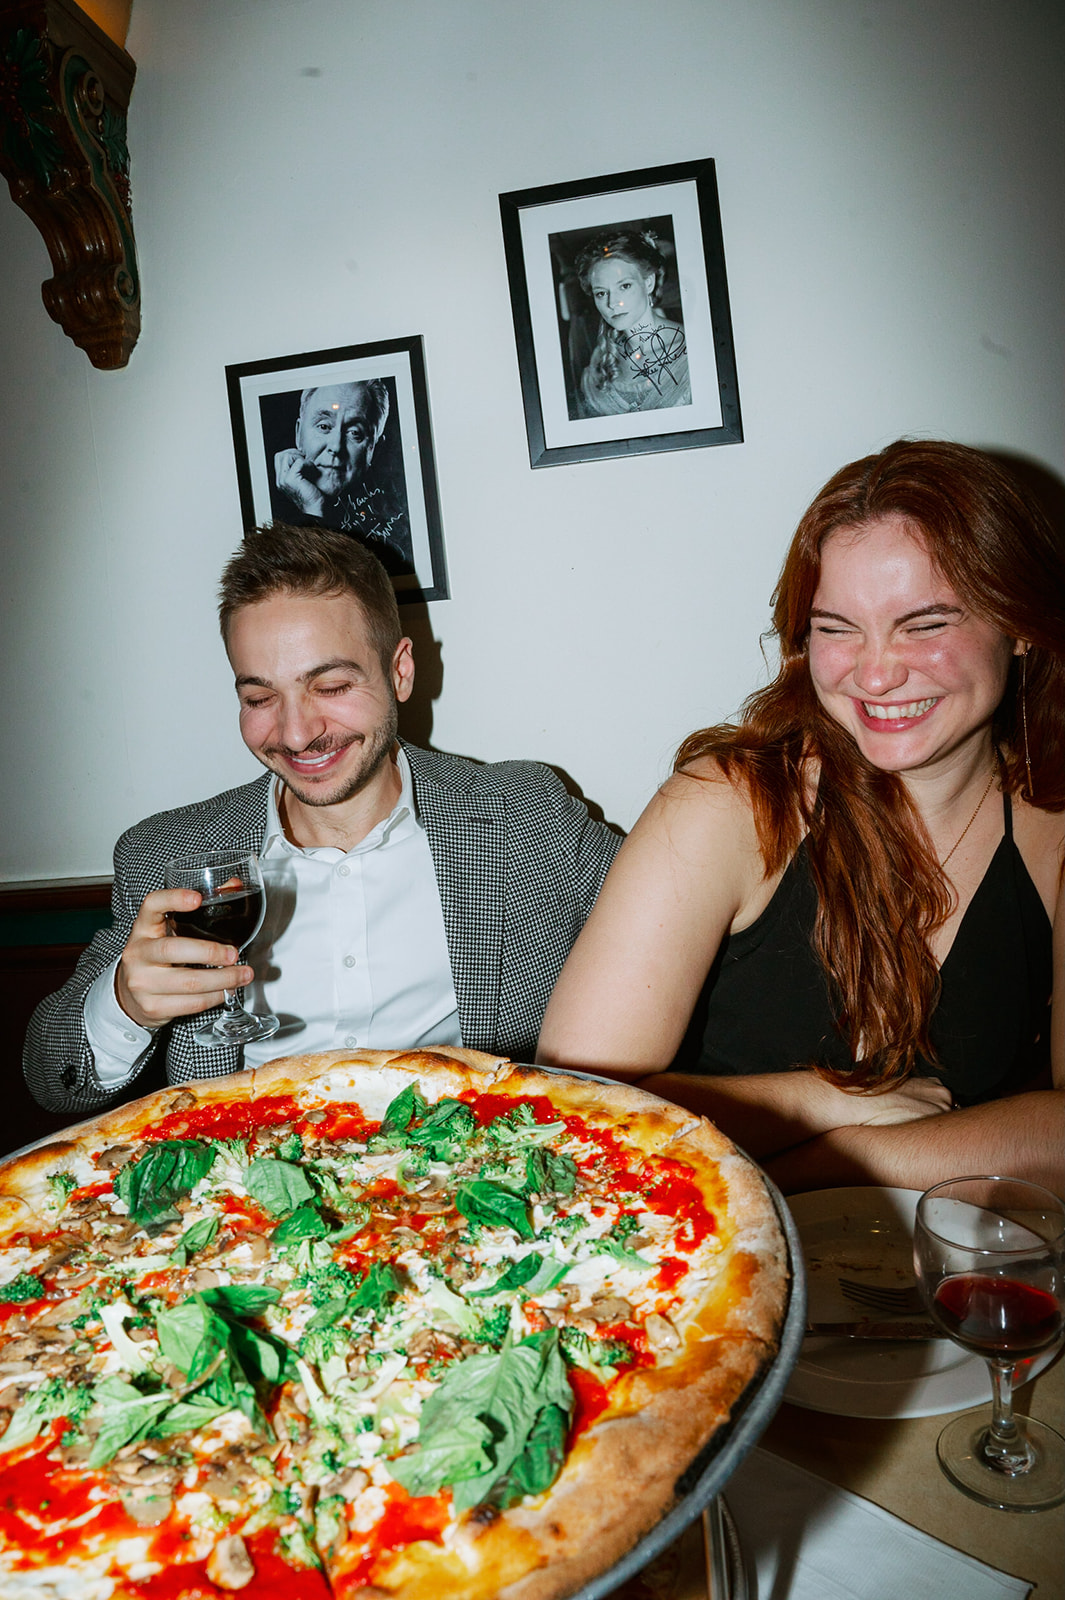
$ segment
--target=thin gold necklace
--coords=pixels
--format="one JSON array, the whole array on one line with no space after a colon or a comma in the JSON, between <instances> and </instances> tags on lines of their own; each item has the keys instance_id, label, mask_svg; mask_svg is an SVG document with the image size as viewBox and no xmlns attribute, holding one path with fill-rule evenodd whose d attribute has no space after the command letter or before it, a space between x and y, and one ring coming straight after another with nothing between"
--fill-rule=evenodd
<instances>
[{"instance_id":1,"label":"thin gold necklace","mask_svg":"<svg viewBox=\"0 0 1065 1600\"><path fill-rule=\"evenodd\" d=\"M941 867L945 869L947 864L962 842L975 821L978 814L991 790L997 773L993 769L986 786L971 816L954 844L940 863Z\"/></svg>"}]
</instances>

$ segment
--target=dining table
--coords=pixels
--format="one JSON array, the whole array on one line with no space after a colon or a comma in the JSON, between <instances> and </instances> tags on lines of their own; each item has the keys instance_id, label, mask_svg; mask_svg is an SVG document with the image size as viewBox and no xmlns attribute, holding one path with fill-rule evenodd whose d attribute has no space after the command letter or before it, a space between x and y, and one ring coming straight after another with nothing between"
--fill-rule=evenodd
<instances>
[{"instance_id":1,"label":"dining table","mask_svg":"<svg viewBox=\"0 0 1065 1600\"><path fill-rule=\"evenodd\" d=\"M905 1524L986 1565L1030 1584L1033 1600L1065 1600L1065 1518L1061 1507L1034 1513L1006 1512L984 1507L953 1486L940 1469L936 1455L937 1436L955 1413L903 1418L854 1417L817 1411L785 1401L770 1421L759 1443L762 1456L788 1463L887 1512ZM716 1588L708 1569L703 1528L694 1523L657 1564L611 1596L611 1600L726 1600L745 1586ZM1065 1355L1060 1354L1052 1364L1014 1393L1017 1414L1037 1418L1060 1430L1065 1412ZM863 1587L854 1589L853 1600L878 1600L883 1589L872 1566ZM759 1600L790 1600L791 1585L777 1581L768 1595L752 1584L744 1590ZM773 1503L767 1500L760 1509L766 1523L773 1522ZM739 1530L740 1555L752 1566L752 1552L743 1550L742 1525ZM727 1484L722 1494L727 1508L730 1490ZM842 1600L834 1589L831 1600Z\"/></svg>"}]
</instances>

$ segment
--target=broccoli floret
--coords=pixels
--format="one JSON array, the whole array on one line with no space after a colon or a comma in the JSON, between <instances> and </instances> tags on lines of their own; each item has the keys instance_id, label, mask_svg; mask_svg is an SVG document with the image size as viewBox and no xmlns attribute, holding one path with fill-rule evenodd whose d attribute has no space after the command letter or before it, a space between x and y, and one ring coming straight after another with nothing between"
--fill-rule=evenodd
<instances>
[{"instance_id":1,"label":"broccoli floret","mask_svg":"<svg viewBox=\"0 0 1065 1600\"><path fill-rule=\"evenodd\" d=\"M17 1303L29 1302L43 1297L44 1289L39 1279L30 1273L22 1273L0 1288L0 1302Z\"/></svg>"},{"instance_id":2,"label":"broccoli floret","mask_svg":"<svg viewBox=\"0 0 1065 1600\"><path fill-rule=\"evenodd\" d=\"M496 1348L502 1345L510 1326L510 1305L505 1303L487 1312L482 1319L477 1339Z\"/></svg>"}]
</instances>

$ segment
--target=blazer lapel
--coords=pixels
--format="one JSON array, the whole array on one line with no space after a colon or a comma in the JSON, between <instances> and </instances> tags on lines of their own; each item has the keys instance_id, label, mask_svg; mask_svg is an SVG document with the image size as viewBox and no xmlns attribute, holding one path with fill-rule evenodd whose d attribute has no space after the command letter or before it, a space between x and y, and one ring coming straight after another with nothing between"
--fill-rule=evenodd
<instances>
[{"instance_id":1,"label":"blazer lapel","mask_svg":"<svg viewBox=\"0 0 1065 1600\"><path fill-rule=\"evenodd\" d=\"M462 1039L466 1047L493 1050L497 1045L504 909L502 892L506 871L505 803L494 797L472 797L433 782L412 763L416 809L428 837L438 884L457 1000Z\"/></svg>"}]
</instances>

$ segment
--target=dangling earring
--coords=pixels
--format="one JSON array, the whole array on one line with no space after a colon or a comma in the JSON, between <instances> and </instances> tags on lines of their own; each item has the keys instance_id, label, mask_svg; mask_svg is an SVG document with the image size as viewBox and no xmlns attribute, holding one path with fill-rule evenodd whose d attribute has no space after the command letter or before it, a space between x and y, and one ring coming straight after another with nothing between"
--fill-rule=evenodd
<instances>
[{"instance_id":1,"label":"dangling earring","mask_svg":"<svg viewBox=\"0 0 1065 1600\"><path fill-rule=\"evenodd\" d=\"M1034 800L1033 792L1026 706L1026 665L1029 646L1021 657L1021 711L1027 783L1027 797L1030 803Z\"/></svg>"}]
</instances>

